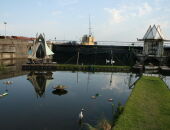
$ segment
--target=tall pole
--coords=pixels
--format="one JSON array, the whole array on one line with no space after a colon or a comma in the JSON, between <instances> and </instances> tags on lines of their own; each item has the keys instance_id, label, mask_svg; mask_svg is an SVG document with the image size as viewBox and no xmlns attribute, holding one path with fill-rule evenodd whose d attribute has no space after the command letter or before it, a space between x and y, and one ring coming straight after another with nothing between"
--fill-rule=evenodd
<instances>
[{"instance_id":1,"label":"tall pole","mask_svg":"<svg viewBox=\"0 0 170 130\"><path fill-rule=\"evenodd\" d=\"M79 50L78 48L77 59L77 66L79 63Z\"/></svg>"},{"instance_id":2,"label":"tall pole","mask_svg":"<svg viewBox=\"0 0 170 130\"><path fill-rule=\"evenodd\" d=\"M6 38L6 26L7 22L4 22L5 28L5 40Z\"/></svg>"},{"instance_id":3,"label":"tall pole","mask_svg":"<svg viewBox=\"0 0 170 130\"><path fill-rule=\"evenodd\" d=\"M91 23L90 14L89 16L89 35L92 35L91 28Z\"/></svg>"}]
</instances>

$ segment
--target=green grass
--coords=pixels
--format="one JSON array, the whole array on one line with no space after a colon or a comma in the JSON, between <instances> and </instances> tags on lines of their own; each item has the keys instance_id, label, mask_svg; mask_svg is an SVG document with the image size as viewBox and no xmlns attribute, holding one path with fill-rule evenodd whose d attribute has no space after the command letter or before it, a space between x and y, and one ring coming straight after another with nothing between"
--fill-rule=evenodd
<instances>
[{"instance_id":1,"label":"green grass","mask_svg":"<svg viewBox=\"0 0 170 130\"><path fill-rule=\"evenodd\" d=\"M119 118L115 125L114 130L166 130L170 129L170 92L166 85L165 84L160 78L156 77L149 77L143 76L137 83L134 88L132 93L127 102L123 113Z\"/></svg>"},{"instance_id":2,"label":"green grass","mask_svg":"<svg viewBox=\"0 0 170 130\"><path fill-rule=\"evenodd\" d=\"M128 66L109 66L103 65L105 66L101 65L80 65L66 64L58 64L56 65L57 69L64 70L77 70L92 71L117 71L115 70L120 71L129 71L130 69L130 67Z\"/></svg>"}]
</instances>

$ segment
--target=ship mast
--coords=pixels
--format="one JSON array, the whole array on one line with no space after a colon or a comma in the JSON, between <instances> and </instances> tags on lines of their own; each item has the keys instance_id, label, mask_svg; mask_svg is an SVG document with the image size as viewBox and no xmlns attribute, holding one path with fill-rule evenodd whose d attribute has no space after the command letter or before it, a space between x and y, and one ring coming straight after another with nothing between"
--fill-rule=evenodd
<instances>
[{"instance_id":1,"label":"ship mast","mask_svg":"<svg viewBox=\"0 0 170 130\"><path fill-rule=\"evenodd\" d=\"M91 27L91 23L90 14L89 17L89 36L93 35L92 34L91 30L92 28Z\"/></svg>"}]
</instances>

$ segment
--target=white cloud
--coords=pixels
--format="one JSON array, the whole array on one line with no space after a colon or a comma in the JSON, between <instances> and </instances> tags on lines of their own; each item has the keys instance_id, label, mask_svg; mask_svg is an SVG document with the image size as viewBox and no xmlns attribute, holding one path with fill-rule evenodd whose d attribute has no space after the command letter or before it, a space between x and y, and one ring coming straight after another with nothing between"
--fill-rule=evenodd
<instances>
[{"instance_id":1,"label":"white cloud","mask_svg":"<svg viewBox=\"0 0 170 130\"><path fill-rule=\"evenodd\" d=\"M111 77L111 74L107 74L109 75L106 75L106 81L108 81L104 87L101 88L104 90L114 90L118 92L119 93L125 92L129 92L131 90L127 89L129 84L129 77L131 75L127 74L113 74ZM136 82L136 77L135 79L134 74L131 79L131 83L130 84L132 84L135 80Z\"/></svg>"},{"instance_id":2,"label":"white cloud","mask_svg":"<svg viewBox=\"0 0 170 130\"><path fill-rule=\"evenodd\" d=\"M104 8L104 10L108 12L110 15L110 19L112 20L109 20L113 23L120 23L126 21L128 19L135 17L141 17L145 15L149 15L152 11L153 9L148 3L144 3L139 6L133 5L122 5L121 7L117 8Z\"/></svg>"},{"instance_id":3,"label":"white cloud","mask_svg":"<svg viewBox=\"0 0 170 130\"><path fill-rule=\"evenodd\" d=\"M124 21L125 19L125 17L120 13L123 11L116 9L105 8L105 10L109 12L111 15L111 22L115 23L119 23Z\"/></svg>"},{"instance_id":4,"label":"white cloud","mask_svg":"<svg viewBox=\"0 0 170 130\"><path fill-rule=\"evenodd\" d=\"M139 7L138 8L139 12L138 13L139 16L142 16L148 14L152 11L152 7L147 3L144 3L143 6Z\"/></svg>"}]
</instances>

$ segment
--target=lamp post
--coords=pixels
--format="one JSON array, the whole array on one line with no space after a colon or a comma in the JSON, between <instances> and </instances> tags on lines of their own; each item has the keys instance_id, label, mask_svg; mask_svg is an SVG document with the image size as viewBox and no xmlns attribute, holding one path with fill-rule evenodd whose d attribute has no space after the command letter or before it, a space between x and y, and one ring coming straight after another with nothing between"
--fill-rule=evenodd
<instances>
[{"instance_id":1,"label":"lamp post","mask_svg":"<svg viewBox=\"0 0 170 130\"><path fill-rule=\"evenodd\" d=\"M4 22L5 28L5 40L6 38L6 26L7 22Z\"/></svg>"}]
</instances>

